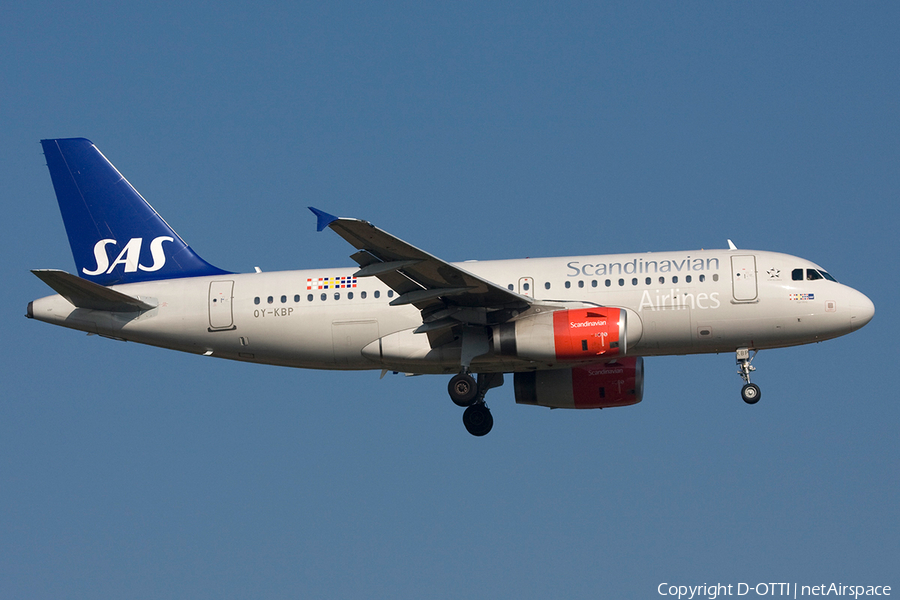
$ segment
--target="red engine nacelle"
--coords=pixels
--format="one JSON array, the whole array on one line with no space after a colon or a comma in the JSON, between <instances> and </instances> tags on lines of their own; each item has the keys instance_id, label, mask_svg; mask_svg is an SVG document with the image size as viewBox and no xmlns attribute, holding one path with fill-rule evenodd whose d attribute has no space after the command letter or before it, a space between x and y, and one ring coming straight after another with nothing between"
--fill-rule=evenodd
<instances>
[{"instance_id":1,"label":"red engine nacelle","mask_svg":"<svg viewBox=\"0 0 900 600\"><path fill-rule=\"evenodd\" d=\"M515 373L514 378L515 398L517 403L543 406L553 408L603 408L632 405L641 402L643 393L643 357L626 357L598 364L561 369Z\"/></svg>"},{"instance_id":2,"label":"red engine nacelle","mask_svg":"<svg viewBox=\"0 0 900 600\"><path fill-rule=\"evenodd\" d=\"M551 363L562 362L583 362L624 355L627 350L627 333L632 329L624 309L604 307L582 309L562 310L535 315L495 327L493 333L495 352L501 355Z\"/></svg>"}]
</instances>

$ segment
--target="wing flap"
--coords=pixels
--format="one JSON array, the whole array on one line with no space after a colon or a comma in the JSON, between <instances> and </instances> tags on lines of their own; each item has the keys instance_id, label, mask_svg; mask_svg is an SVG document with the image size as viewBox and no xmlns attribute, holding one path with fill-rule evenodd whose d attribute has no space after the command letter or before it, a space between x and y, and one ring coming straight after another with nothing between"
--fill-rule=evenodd
<instances>
[{"instance_id":1,"label":"wing flap","mask_svg":"<svg viewBox=\"0 0 900 600\"><path fill-rule=\"evenodd\" d=\"M425 302L443 297L449 297L458 296L468 292L468 288L436 288L432 289L424 289L407 292L390 302L390 306L397 306L409 304L420 304Z\"/></svg>"},{"instance_id":2,"label":"wing flap","mask_svg":"<svg viewBox=\"0 0 900 600\"><path fill-rule=\"evenodd\" d=\"M363 277L376 276L393 271L396 271L420 264L423 261L417 260L409 260L407 261L396 261L371 263L357 271L353 276L356 277Z\"/></svg>"}]
</instances>

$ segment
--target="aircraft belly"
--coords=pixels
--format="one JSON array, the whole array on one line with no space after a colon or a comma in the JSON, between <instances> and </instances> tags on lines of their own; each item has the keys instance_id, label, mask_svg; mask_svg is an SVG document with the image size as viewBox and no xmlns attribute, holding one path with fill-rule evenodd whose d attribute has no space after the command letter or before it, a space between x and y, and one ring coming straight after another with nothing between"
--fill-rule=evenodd
<instances>
[{"instance_id":1,"label":"aircraft belly","mask_svg":"<svg viewBox=\"0 0 900 600\"><path fill-rule=\"evenodd\" d=\"M342 368L362 368L375 366L371 361L362 355L362 349L375 340L379 338L379 324L377 319L362 316L355 319L336 319L331 322L331 333L334 361L336 365Z\"/></svg>"},{"instance_id":2,"label":"aircraft belly","mask_svg":"<svg viewBox=\"0 0 900 600\"><path fill-rule=\"evenodd\" d=\"M691 327L691 309L684 307L663 307L652 311L644 311L641 315L643 323L643 334L640 342L635 348L635 352L639 354L641 349L689 348L692 344Z\"/></svg>"},{"instance_id":3,"label":"aircraft belly","mask_svg":"<svg viewBox=\"0 0 900 600\"><path fill-rule=\"evenodd\" d=\"M256 362L304 368L337 369L372 369L381 367L361 355L361 349L387 331L418 325L421 321L417 311L387 310L381 305L370 305L330 307L320 306L311 307L299 306L293 310L277 309L265 313L257 308L241 311L239 303L236 307L235 330L228 332L215 332L209 336L219 341L232 337L234 341L227 350L239 353L238 359Z\"/></svg>"}]
</instances>

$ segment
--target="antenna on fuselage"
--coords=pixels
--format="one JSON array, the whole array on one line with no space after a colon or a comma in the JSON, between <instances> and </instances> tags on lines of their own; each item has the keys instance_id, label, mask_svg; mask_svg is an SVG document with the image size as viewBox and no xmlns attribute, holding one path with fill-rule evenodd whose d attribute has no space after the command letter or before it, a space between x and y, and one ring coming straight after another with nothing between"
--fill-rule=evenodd
<instances>
[{"instance_id":1,"label":"antenna on fuselage","mask_svg":"<svg viewBox=\"0 0 900 600\"><path fill-rule=\"evenodd\" d=\"M727 239L729 250L736 250L737 248L731 239Z\"/></svg>"}]
</instances>

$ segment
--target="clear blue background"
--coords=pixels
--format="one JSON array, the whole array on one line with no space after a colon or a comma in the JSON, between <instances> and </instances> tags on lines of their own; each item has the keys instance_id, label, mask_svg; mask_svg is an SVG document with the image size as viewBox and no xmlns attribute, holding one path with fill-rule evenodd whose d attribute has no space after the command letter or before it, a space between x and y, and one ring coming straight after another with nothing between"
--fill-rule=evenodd
<instances>
[{"instance_id":1,"label":"clear blue background","mask_svg":"<svg viewBox=\"0 0 900 600\"><path fill-rule=\"evenodd\" d=\"M0 398L0 598L653 598L659 584L789 582L900 585L900 514L897 279L900 171L900 6L896 3L328 3L208 3L32 2L5 8L0 19L0 172L2 176L2 390ZM510 384L487 396L497 424L485 439L469 437L446 393L446 378L292 370L227 362L91 337L24 319L27 302L50 292L28 269L74 267L38 139L88 136L203 257L219 267L240 271L352 265L349 246L331 232L318 233L306 205L365 219L447 260L726 247L727 237L743 248L781 251L811 259L874 300L877 316L862 331L822 344L760 353L755 363L764 399L753 408L741 402L733 355L649 358L644 403L625 409L571 412L516 406Z\"/></svg>"}]
</instances>

